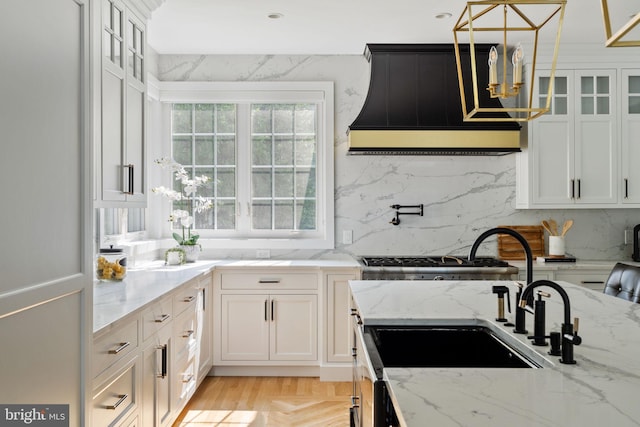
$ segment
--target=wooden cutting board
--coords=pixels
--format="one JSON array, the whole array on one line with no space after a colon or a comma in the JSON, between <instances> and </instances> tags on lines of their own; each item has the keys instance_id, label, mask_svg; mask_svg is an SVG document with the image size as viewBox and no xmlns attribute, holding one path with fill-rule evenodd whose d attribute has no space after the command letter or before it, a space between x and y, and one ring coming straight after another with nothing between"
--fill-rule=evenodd
<instances>
[{"instance_id":1,"label":"wooden cutting board","mask_svg":"<svg viewBox=\"0 0 640 427\"><path fill-rule=\"evenodd\" d=\"M544 256L545 252L544 235L543 227L540 225L525 225L521 226L513 225L499 227L510 228L522 235L529 245L534 259L539 256ZM498 258L505 260L525 260L525 253L519 241L510 235L502 234L498 234Z\"/></svg>"}]
</instances>

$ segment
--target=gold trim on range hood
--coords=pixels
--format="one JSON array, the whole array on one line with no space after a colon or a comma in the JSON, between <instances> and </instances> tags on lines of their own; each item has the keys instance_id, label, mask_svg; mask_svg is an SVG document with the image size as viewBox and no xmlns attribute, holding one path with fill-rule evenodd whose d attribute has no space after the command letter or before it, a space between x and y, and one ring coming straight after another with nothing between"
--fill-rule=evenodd
<instances>
[{"instance_id":1,"label":"gold trim on range hood","mask_svg":"<svg viewBox=\"0 0 640 427\"><path fill-rule=\"evenodd\" d=\"M350 154L427 154L436 155L440 154L463 155L502 155L520 151L520 131L493 131L459 130L455 131L441 130L351 130L348 135Z\"/></svg>"}]
</instances>

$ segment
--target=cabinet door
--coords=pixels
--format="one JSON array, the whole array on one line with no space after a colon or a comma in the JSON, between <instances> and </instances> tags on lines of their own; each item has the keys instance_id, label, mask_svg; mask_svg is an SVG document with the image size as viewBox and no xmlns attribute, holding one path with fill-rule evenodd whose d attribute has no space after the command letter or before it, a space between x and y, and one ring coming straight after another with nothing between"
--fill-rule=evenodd
<instances>
[{"instance_id":1,"label":"cabinet door","mask_svg":"<svg viewBox=\"0 0 640 427\"><path fill-rule=\"evenodd\" d=\"M171 420L171 395L170 391L171 379L171 375L170 362L172 341L171 332L171 326L169 325L159 331L150 341L147 347L143 350L142 369L143 373L142 388L142 418L144 425L153 426L161 426L168 425Z\"/></svg>"},{"instance_id":2,"label":"cabinet door","mask_svg":"<svg viewBox=\"0 0 640 427\"><path fill-rule=\"evenodd\" d=\"M269 359L269 295L232 295L226 294L221 296L221 360L226 361L242 360L247 361L265 361Z\"/></svg>"},{"instance_id":3,"label":"cabinet door","mask_svg":"<svg viewBox=\"0 0 640 427\"><path fill-rule=\"evenodd\" d=\"M638 167L638 159L640 159L640 70L622 70L622 108L621 112L622 122L621 134L622 148L622 202L626 204L640 204L640 167Z\"/></svg>"},{"instance_id":4,"label":"cabinet door","mask_svg":"<svg viewBox=\"0 0 640 427\"><path fill-rule=\"evenodd\" d=\"M198 364L198 381L208 374L213 364L212 359L212 320L212 289L211 276L207 276L207 278L200 280L196 305L197 317Z\"/></svg>"},{"instance_id":5,"label":"cabinet door","mask_svg":"<svg viewBox=\"0 0 640 427\"><path fill-rule=\"evenodd\" d=\"M575 132L575 172L573 193L577 204L617 204L617 167L618 151L616 121L616 86L615 71L609 70L590 71L586 70L577 70L575 74L576 93L580 95L576 99Z\"/></svg>"},{"instance_id":6,"label":"cabinet door","mask_svg":"<svg viewBox=\"0 0 640 427\"><path fill-rule=\"evenodd\" d=\"M125 109L126 113L125 154L124 160L127 172L126 177L127 189L130 194L127 195L127 201L136 202L144 202L146 196L145 191L145 133L146 113L145 102L144 63L145 29L144 24L128 12L126 31L127 70L126 103Z\"/></svg>"},{"instance_id":7,"label":"cabinet door","mask_svg":"<svg viewBox=\"0 0 640 427\"><path fill-rule=\"evenodd\" d=\"M102 31L102 84L101 88L102 108L102 140L100 153L101 165L102 200L109 201L121 201L125 200L123 176L124 172L123 167L125 154L123 150L124 126L123 105L125 97L124 41L124 5L120 2L105 0L103 4L102 22L103 26Z\"/></svg>"},{"instance_id":8,"label":"cabinet door","mask_svg":"<svg viewBox=\"0 0 640 427\"><path fill-rule=\"evenodd\" d=\"M271 295L271 307L270 360L287 360L306 361L317 360L318 329L317 314L317 295Z\"/></svg>"},{"instance_id":9,"label":"cabinet door","mask_svg":"<svg viewBox=\"0 0 640 427\"><path fill-rule=\"evenodd\" d=\"M351 362L352 358L352 332L351 319L349 307L350 303L350 297L348 281L357 279L355 272L354 274L328 274L326 286L327 291L326 338L326 357L328 362Z\"/></svg>"},{"instance_id":10,"label":"cabinet door","mask_svg":"<svg viewBox=\"0 0 640 427\"><path fill-rule=\"evenodd\" d=\"M532 202L537 205L564 205L573 203L571 186L574 173L574 137L572 73L568 71L558 70L552 82L549 76L543 76L539 77L536 89L539 93L538 102L541 107L545 105L547 92L551 87L552 93L550 111L531 123L530 142L529 149L531 153L530 189Z\"/></svg>"}]
</instances>

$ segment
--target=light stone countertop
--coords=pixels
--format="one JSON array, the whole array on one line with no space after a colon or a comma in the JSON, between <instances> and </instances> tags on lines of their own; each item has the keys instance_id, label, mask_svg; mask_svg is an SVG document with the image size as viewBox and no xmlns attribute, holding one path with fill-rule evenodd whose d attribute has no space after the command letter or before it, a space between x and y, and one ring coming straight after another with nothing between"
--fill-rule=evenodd
<instances>
[{"instance_id":1,"label":"light stone countertop","mask_svg":"<svg viewBox=\"0 0 640 427\"><path fill-rule=\"evenodd\" d=\"M491 293L492 284L509 285L513 305L515 286L510 281L351 281L350 286L357 306L365 324L388 323L400 324L407 320L448 321L455 319L483 319L504 330L552 362L554 366L540 369L520 369L388 368L384 373L403 426L416 427L431 425L440 427L529 426L567 427L640 426L640 406L637 401L640 387L640 304L635 304L564 282L556 282L564 287L570 297L572 317L580 317L579 335L583 338L582 344L573 348L577 365L560 364L557 357L547 355L548 347L533 347L525 336L511 333L512 329L494 321L497 309L496 295ZM546 288L552 295L547 301L546 332L558 331L563 320L562 303L559 295L554 289ZM527 314L526 328L533 333L533 315Z\"/></svg>"},{"instance_id":2,"label":"light stone countertop","mask_svg":"<svg viewBox=\"0 0 640 427\"><path fill-rule=\"evenodd\" d=\"M354 260L333 260L329 259L313 260L203 260L178 266L165 266L163 261L155 261L133 268L128 268L126 277L122 281L104 282L95 281L93 291L93 329L94 335L130 314L159 299L168 293L192 279L208 273L214 269L235 268L249 269L256 268L303 268L307 269L338 268L360 268L358 262Z\"/></svg>"}]
</instances>

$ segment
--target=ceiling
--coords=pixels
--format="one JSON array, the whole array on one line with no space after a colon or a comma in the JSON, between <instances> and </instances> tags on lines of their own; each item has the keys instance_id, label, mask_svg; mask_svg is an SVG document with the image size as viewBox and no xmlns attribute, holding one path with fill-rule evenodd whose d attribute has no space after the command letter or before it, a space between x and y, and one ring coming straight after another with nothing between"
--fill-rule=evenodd
<instances>
[{"instance_id":1,"label":"ceiling","mask_svg":"<svg viewBox=\"0 0 640 427\"><path fill-rule=\"evenodd\" d=\"M204 0L166 0L152 15L148 29L148 43L160 54L362 54L366 43L453 43L453 27L466 5L466 0ZM596 43L604 45L605 40L600 0L568 0L561 40L565 43ZM640 0L609 0L609 7L614 31L628 21L640 8ZM452 14L451 18L439 19L435 16L445 12ZM268 18L269 14L282 14L278 19Z\"/></svg>"}]
</instances>

